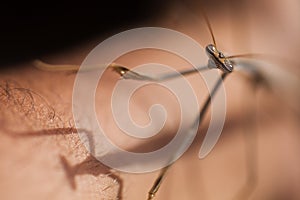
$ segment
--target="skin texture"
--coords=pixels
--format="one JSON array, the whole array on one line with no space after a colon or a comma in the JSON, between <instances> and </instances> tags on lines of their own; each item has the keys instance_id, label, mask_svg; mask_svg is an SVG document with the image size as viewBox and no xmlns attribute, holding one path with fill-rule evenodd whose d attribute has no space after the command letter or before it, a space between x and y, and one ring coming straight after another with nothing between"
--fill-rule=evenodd
<instances>
[{"instance_id":1,"label":"skin texture","mask_svg":"<svg viewBox=\"0 0 300 200\"><path fill-rule=\"evenodd\" d=\"M76 132L72 116L72 90L76 73L68 72L47 72L36 69L31 63L21 63L22 67L3 71L0 76L1 95L0 102L0 197L4 199L145 199L158 173L132 174L117 172L103 165L91 156L82 144ZM236 73L229 76L225 82L227 101L227 115L225 127L219 141L209 156L202 160L197 157L209 120L207 116L191 148L171 168L157 195L158 199L299 199L300 173L299 167L300 161L299 114L286 104L285 98L297 98L295 91L295 96L280 98L265 87L255 86L251 78ZM242 5L228 4L208 8L207 12L212 25L219 49L223 49L232 54L252 52L265 52L286 57L291 60L296 59L300 44L299 36L300 28L295 19L299 19L299 2L290 0L285 2L274 1L271 8L268 1L245 1ZM139 141L123 136L114 123L108 106L112 89L119 78L118 74L108 71L104 77L102 86L96 94L96 102L101 102L96 107L99 121L104 120L104 129L108 130L110 138L123 148L136 152L145 152L157 149L165 145L172 137L178 125L178 112L173 96L164 90L156 87L141 90L133 97L132 106L133 119L142 124L149 120L145 113L151 105L158 102L166 106L169 116L165 127L160 135L146 141ZM203 20L196 7L197 3L191 3L192 11L178 3L171 6L160 20L151 22L150 26L161 26L175 29L189 35L203 45L212 42ZM130 67L149 62L165 63L178 69L189 64L171 55L149 50L145 50L121 57L118 62ZM80 64L92 48L106 38L100 36L91 42L63 53L46 56L42 59L54 64ZM199 75L188 78L195 90L200 106L206 97L207 91ZM281 66L299 76L299 64Z\"/></svg>"}]
</instances>

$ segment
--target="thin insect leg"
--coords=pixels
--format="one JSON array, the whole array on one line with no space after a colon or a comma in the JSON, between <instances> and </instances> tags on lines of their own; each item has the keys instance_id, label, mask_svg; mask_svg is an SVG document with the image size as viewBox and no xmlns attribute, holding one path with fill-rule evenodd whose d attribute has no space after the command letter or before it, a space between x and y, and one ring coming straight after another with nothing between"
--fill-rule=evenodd
<instances>
[{"instance_id":1,"label":"thin insect leg","mask_svg":"<svg viewBox=\"0 0 300 200\"><path fill-rule=\"evenodd\" d=\"M43 62L44 61L38 60L34 60L32 63L35 68L45 71L67 71L76 72L80 69L81 65L55 65ZM101 64L97 65L85 66L85 71L87 71L99 69L103 69L107 67L114 68L122 68L122 66L118 64L114 63L109 63L111 64Z\"/></svg>"},{"instance_id":2,"label":"thin insect leg","mask_svg":"<svg viewBox=\"0 0 300 200\"><path fill-rule=\"evenodd\" d=\"M200 112L199 117L199 125L201 125L201 124L203 120L202 120L205 115L212 100L212 99L215 95L220 86L223 82L229 73L223 73L221 76L221 77L217 82L211 93L208 97L203 107Z\"/></svg>"},{"instance_id":3,"label":"thin insect leg","mask_svg":"<svg viewBox=\"0 0 300 200\"><path fill-rule=\"evenodd\" d=\"M159 82L160 81L163 81L176 78L180 77L182 75L184 76L199 72L208 70L211 69L207 66L202 66L200 67L194 68L186 70L180 71L178 72L180 73L172 73L166 74L162 76L157 78Z\"/></svg>"},{"instance_id":4,"label":"thin insect leg","mask_svg":"<svg viewBox=\"0 0 300 200\"><path fill-rule=\"evenodd\" d=\"M214 97L220 86L225 79L228 74L229 73L223 73L220 78L215 85L211 93L212 94L208 96L201 110L197 120L194 121L197 122L199 118L199 126L203 120L203 118L207 112L209 106L211 102L213 97ZM153 185L148 193L148 199L146 200L153 200L160 187L164 179L169 168L170 168L172 164L171 164L166 167L162 169L159 175L156 179Z\"/></svg>"},{"instance_id":5,"label":"thin insect leg","mask_svg":"<svg viewBox=\"0 0 300 200\"><path fill-rule=\"evenodd\" d=\"M79 65L54 65L46 63L40 60L34 60L32 63L35 67L41 70L46 71L78 71L80 67Z\"/></svg>"},{"instance_id":6,"label":"thin insect leg","mask_svg":"<svg viewBox=\"0 0 300 200\"><path fill-rule=\"evenodd\" d=\"M228 56L226 57L230 59L235 58L250 58L259 59L257 58L261 59L265 59L268 55L270 57L271 55L264 54L254 53L248 53L244 54L240 54Z\"/></svg>"},{"instance_id":7,"label":"thin insect leg","mask_svg":"<svg viewBox=\"0 0 300 200\"><path fill-rule=\"evenodd\" d=\"M285 64L289 63L289 65L297 65L297 63L295 61L288 59L284 57L279 56L281 55L276 55L264 53L245 53L243 54L239 54L227 56L228 59L233 59L242 58L253 59L266 60L272 62Z\"/></svg>"},{"instance_id":8,"label":"thin insect leg","mask_svg":"<svg viewBox=\"0 0 300 200\"><path fill-rule=\"evenodd\" d=\"M177 78L182 76L190 75L201 71L205 71L210 69L212 69L207 66L202 66L198 67L181 71L174 73L168 73L164 74L154 77L149 76L138 73L134 71L128 69L124 67L115 67L114 70L115 71L121 75L124 79L138 80L145 81L152 81L159 82Z\"/></svg>"},{"instance_id":9,"label":"thin insect leg","mask_svg":"<svg viewBox=\"0 0 300 200\"><path fill-rule=\"evenodd\" d=\"M277 65L281 65L288 66L288 65L292 66L299 65L299 63L295 60L290 59L279 55L270 54L266 53L247 53L243 54L239 54L227 56L227 58L232 60L234 63L236 58L238 62L239 62L243 61L240 59L251 59L265 61L276 64Z\"/></svg>"},{"instance_id":10,"label":"thin insect leg","mask_svg":"<svg viewBox=\"0 0 300 200\"><path fill-rule=\"evenodd\" d=\"M149 194L148 196L148 200L150 200L154 199L154 198L160 187L160 185L161 185L166 174L166 173L171 166L172 165L168 165L168 166L162 169L159 175L156 179L152 187L148 193Z\"/></svg>"}]
</instances>

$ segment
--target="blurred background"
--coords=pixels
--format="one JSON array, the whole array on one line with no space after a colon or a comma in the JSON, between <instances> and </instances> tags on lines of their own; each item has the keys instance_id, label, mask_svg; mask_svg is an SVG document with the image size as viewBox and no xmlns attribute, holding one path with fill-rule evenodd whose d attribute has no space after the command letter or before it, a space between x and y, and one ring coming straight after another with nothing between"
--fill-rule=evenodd
<instances>
[{"instance_id":1,"label":"blurred background","mask_svg":"<svg viewBox=\"0 0 300 200\"><path fill-rule=\"evenodd\" d=\"M140 2L136 0L130 1L81 1L77 2L71 1L46 1L38 3L33 1L21 2L6 2L1 5L0 23L1 25L1 57L0 61L1 66L35 58L45 54L56 53L72 46L81 44L92 38L103 34L108 36L121 30L129 29L138 25L145 21L159 16L161 12L167 9L168 1L161 2L157 0Z\"/></svg>"}]
</instances>

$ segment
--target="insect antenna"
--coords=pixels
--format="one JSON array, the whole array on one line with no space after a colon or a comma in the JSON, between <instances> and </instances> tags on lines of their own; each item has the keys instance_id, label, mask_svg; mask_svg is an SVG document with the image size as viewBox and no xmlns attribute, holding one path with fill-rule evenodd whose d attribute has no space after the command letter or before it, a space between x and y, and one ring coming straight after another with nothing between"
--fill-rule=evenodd
<instances>
[{"instance_id":1,"label":"insect antenna","mask_svg":"<svg viewBox=\"0 0 300 200\"><path fill-rule=\"evenodd\" d=\"M210 34L211 35L214 46L217 48L217 46L213 31L211 24L208 18L206 13L202 7L200 9L206 24L209 30Z\"/></svg>"}]
</instances>

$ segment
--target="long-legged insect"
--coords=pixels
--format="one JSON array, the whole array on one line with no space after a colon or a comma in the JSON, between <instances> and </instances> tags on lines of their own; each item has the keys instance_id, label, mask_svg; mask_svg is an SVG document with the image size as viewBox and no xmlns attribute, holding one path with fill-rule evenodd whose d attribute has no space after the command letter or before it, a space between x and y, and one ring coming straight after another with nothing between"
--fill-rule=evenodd
<instances>
[{"instance_id":1,"label":"long-legged insect","mask_svg":"<svg viewBox=\"0 0 300 200\"><path fill-rule=\"evenodd\" d=\"M161 76L157 76L153 77L150 75L141 74L126 68L121 65L115 64L111 64L112 69L118 73L125 79L131 79L143 81L152 81L156 82L165 81L169 79L176 78L182 75L188 75L202 71L212 69L218 69L222 71L222 75L214 87L213 91L210 96L208 96L202 107L200 111L199 118L200 118L199 125L201 125L202 120L207 111L212 100L220 85L230 73L234 71L238 68L242 71L250 73L254 77L255 83L259 83L263 82L272 85L274 82L274 78L264 73L256 66L250 63L235 62L235 58L259 58L264 56L257 54L245 54L239 55L225 56L222 52L218 50L216 42L211 25L206 15L203 14L206 23L212 38L213 44L206 45L206 52L208 56L208 62L207 66L203 66L187 70L181 71L179 73L174 73L162 74ZM148 200L153 200L158 191L171 165L169 165L162 169L158 176L155 180L148 194ZM37 60L34 63L35 66L43 70L57 71L58 70L72 70L77 71L79 68L79 66L73 65L55 66L47 64ZM239 195L237 195L236 199L239 199ZM239 64L245 64L243 65L237 65Z\"/></svg>"},{"instance_id":2,"label":"long-legged insect","mask_svg":"<svg viewBox=\"0 0 300 200\"><path fill-rule=\"evenodd\" d=\"M220 78L215 85L211 94L207 98L203 106L200 111L199 118L198 116L199 122L199 126L203 120L202 120L208 109L213 97L217 91L221 84L225 79L229 73L233 71L234 67L233 63L220 51L217 48L215 40L212 29L207 17L205 15L205 19L212 37L214 44L210 44L206 46L206 52L209 58L207 66L189 70L181 71L179 75L177 74L166 74L159 77L151 77L139 74L135 72L128 69L122 67L118 67L115 69L123 78L127 79L159 81L164 81L170 79L175 78L180 75L187 75L199 71L206 70L212 68L218 68L223 72ZM155 181L148 194L148 200L152 200L155 196L159 189L165 177L167 172L171 165L166 166L168 167L163 168L158 176Z\"/></svg>"},{"instance_id":3,"label":"long-legged insect","mask_svg":"<svg viewBox=\"0 0 300 200\"><path fill-rule=\"evenodd\" d=\"M171 79L176 78L182 75L189 75L201 71L212 69L218 69L222 71L222 75L216 83L210 96L208 96L202 107L198 118L199 120L199 126L200 126L204 116L206 114L213 97L221 84L230 73L234 71L237 64L233 59L240 58L262 58L267 55L255 54L245 54L226 56L220 51L218 50L216 42L211 25L205 13L203 11L203 15L211 36L212 38L213 44L208 44L205 49L208 57L208 62L207 66L202 66L187 70L181 71L178 73L174 73L162 74L162 75L153 77L150 75L141 74L123 67L115 67L114 70L120 74L124 79L128 79L146 81L153 81L158 82L165 81ZM245 63L241 62L238 64L243 64L245 65L239 66L241 70L251 74L253 79L253 88L255 89L257 84L263 83L268 84L272 84L273 80L273 77L266 76L260 69L250 63ZM256 156L254 152L250 155L252 163L248 163L251 169L248 177L249 185L248 191L242 191L236 195L235 199L241 199L250 194L256 179L255 168L256 162L254 157ZM171 164L160 170L161 171L158 176L155 180L151 188L148 193L148 200L154 199L168 171L172 164ZM249 120L251 125L255 124L254 119L255 113L252 113ZM255 138L250 141L255 147L256 145ZM253 127L248 130L253 130Z\"/></svg>"}]
</instances>

